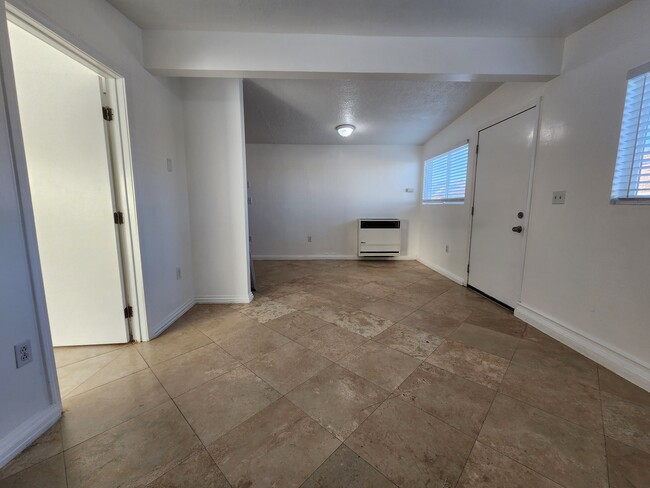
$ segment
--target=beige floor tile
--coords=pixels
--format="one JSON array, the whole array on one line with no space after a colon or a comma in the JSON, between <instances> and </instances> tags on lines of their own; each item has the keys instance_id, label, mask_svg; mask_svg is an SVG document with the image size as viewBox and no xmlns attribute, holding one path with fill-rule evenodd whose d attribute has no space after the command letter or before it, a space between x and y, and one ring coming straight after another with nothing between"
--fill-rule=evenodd
<instances>
[{"instance_id":1,"label":"beige floor tile","mask_svg":"<svg viewBox=\"0 0 650 488\"><path fill-rule=\"evenodd\" d=\"M400 321L401 324L420 330L439 337L444 338L448 336L460 326L460 322L447 316L430 313L421 309L414 312Z\"/></svg>"},{"instance_id":2,"label":"beige floor tile","mask_svg":"<svg viewBox=\"0 0 650 488\"><path fill-rule=\"evenodd\" d=\"M0 480L6 478L26 469L62 452L63 447L60 422L55 423L46 433L39 437L36 441L0 470Z\"/></svg>"},{"instance_id":3,"label":"beige floor tile","mask_svg":"<svg viewBox=\"0 0 650 488\"><path fill-rule=\"evenodd\" d=\"M493 400L497 392L446 371L425 363L413 372L402 384L396 392L402 400L419 408L474 438L478 435Z\"/></svg>"},{"instance_id":4,"label":"beige floor tile","mask_svg":"<svg viewBox=\"0 0 650 488\"><path fill-rule=\"evenodd\" d=\"M513 363L508 369L499 388L499 392L515 398L566 420L571 421L588 429L603 432L603 427L600 396L599 391L558 373L551 369L533 369Z\"/></svg>"},{"instance_id":5,"label":"beige floor tile","mask_svg":"<svg viewBox=\"0 0 650 488\"><path fill-rule=\"evenodd\" d=\"M107 364L66 395L66 396L73 396L82 393L145 369L147 369L147 364L133 345L125 348L120 349L118 354L111 362Z\"/></svg>"},{"instance_id":6,"label":"beige floor tile","mask_svg":"<svg viewBox=\"0 0 650 488\"><path fill-rule=\"evenodd\" d=\"M405 291L418 293L429 298L429 301L441 295L450 289L452 285L452 282L447 280L431 280L424 278L426 279L421 279L405 288Z\"/></svg>"},{"instance_id":7,"label":"beige floor tile","mask_svg":"<svg viewBox=\"0 0 650 488\"><path fill-rule=\"evenodd\" d=\"M604 427L606 435L616 440L650 453L650 406L643 405L627 401L605 392L601 392Z\"/></svg>"},{"instance_id":8,"label":"beige floor tile","mask_svg":"<svg viewBox=\"0 0 650 488\"><path fill-rule=\"evenodd\" d=\"M149 342L143 342L136 345L140 354L150 366L154 364L162 362L203 346L211 342L210 338L193 327L186 327L176 328L173 325L160 336Z\"/></svg>"},{"instance_id":9,"label":"beige floor tile","mask_svg":"<svg viewBox=\"0 0 650 488\"><path fill-rule=\"evenodd\" d=\"M222 337L215 338L215 342L225 350L229 354L242 362L246 362L272 351L289 342L288 338L262 325L255 325L257 326L246 327L230 333Z\"/></svg>"},{"instance_id":10,"label":"beige floor tile","mask_svg":"<svg viewBox=\"0 0 650 488\"><path fill-rule=\"evenodd\" d=\"M156 378L150 370L144 370L64 400L64 406L63 418L61 422L64 448L67 449L80 443L167 401L169 397Z\"/></svg>"},{"instance_id":11,"label":"beige floor tile","mask_svg":"<svg viewBox=\"0 0 650 488\"><path fill-rule=\"evenodd\" d=\"M432 300L432 297L412 289L403 288L395 291L385 297L388 300L400 304L415 307L420 307Z\"/></svg>"},{"instance_id":12,"label":"beige floor tile","mask_svg":"<svg viewBox=\"0 0 650 488\"><path fill-rule=\"evenodd\" d=\"M151 483L146 485L146 488L180 488L184 487L199 488L231 488L225 477L218 468L216 464L205 450L201 450L191 456L156 480Z\"/></svg>"},{"instance_id":13,"label":"beige floor tile","mask_svg":"<svg viewBox=\"0 0 650 488\"><path fill-rule=\"evenodd\" d=\"M174 404L170 401L115 427L65 452L65 459L69 488L110 488L118 486L141 486L153 481L201 448L201 444Z\"/></svg>"},{"instance_id":14,"label":"beige floor tile","mask_svg":"<svg viewBox=\"0 0 650 488\"><path fill-rule=\"evenodd\" d=\"M459 323L465 321L470 316L474 309L466 305L457 302L447 296L449 292L446 293L425 304L422 308L422 310L433 314L445 316Z\"/></svg>"},{"instance_id":15,"label":"beige floor tile","mask_svg":"<svg viewBox=\"0 0 650 488\"><path fill-rule=\"evenodd\" d=\"M66 473L64 461L64 455L61 453L21 471L9 477L0 480L0 488L67 488L66 479Z\"/></svg>"},{"instance_id":16,"label":"beige floor tile","mask_svg":"<svg viewBox=\"0 0 650 488\"><path fill-rule=\"evenodd\" d=\"M364 311L359 310L344 316L334 322L338 326L350 331L368 338L374 337L390 327L394 323L391 321Z\"/></svg>"},{"instance_id":17,"label":"beige floor tile","mask_svg":"<svg viewBox=\"0 0 650 488\"><path fill-rule=\"evenodd\" d=\"M286 394L294 388L307 380L331 364L329 360L301 345L294 342L289 342L279 348L248 363L248 368L282 394Z\"/></svg>"},{"instance_id":18,"label":"beige floor tile","mask_svg":"<svg viewBox=\"0 0 650 488\"><path fill-rule=\"evenodd\" d=\"M497 389L509 365L509 361L503 358L493 355L472 347L453 341L447 341L436 349L426 361L430 364L446 370L462 377L493 389Z\"/></svg>"},{"instance_id":19,"label":"beige floor tile","mask_svg":"<svg viewBox=\"0 0 650 488\"><path fill-rule=\"evenodd\" d=\"M482 327L477 326L467 323L462 323L460 327L450 334L449 339L471 346L497 356L510 360L513 356L519 342L518 338Z\"/></svg>"},{"instance_id":20,"label":"beige floor tile","mask_svg":"<svg viewBox=\"0 0 650 488\"><path fill-rule=\"evenodd\" d=\"M545 344L553 346L557 346L562 347L561 343L555 339L540 331L528 324L523 334L522 338L533 342Z\"/></svg>"},{"instance_id":21,"label":"beige floor tile","mask_svg":"<svg viewBox=\"0 0 650 488\"><path fill-rule=\"evenodd\" d=\"M375 337L376 341L386 345L398 351L402 352L420 360L426 359L444 340L444 339L420 330L409 327L400 323L394 325Z\"/></svg>"},{"instance_id":22,"label":"beige floor tile","mask_svg":"<svg viewBox=\"0 0 650 488\"><path fill-rule=\"evenodd\" d=\"M533 369L548 370L552 370L573 380L595 389L598 389L598 374L597 365L592 361L572 350L558 343L557 346L544 343L537 343L523 339L519 344L517 349L512 359L512 363L525 366Z\"/></svg>"},{"instance_id":23,"label":"beige floor tile","mask_svg":"<svg viewBox=\"0 0 650 488\"><path fill-rule=\"evenodd\" d=\"M287 398L317 421L341 440L345 440L377 407L388 396L388 392L364 379L339 366L334 364L299 386L288 394Z\"/></svg>"},{"instance_id":24,"label":"beige floor tile","mask_svg":"<svg viewBox=\"0 0 650 488\"><path fill-rule=\"evenodd\" d=\"M302 283L289 282L273 286L263 292L263 295L268 298L274 300L278 298L296 293L303 291L308 291L305 289L309 286Z\"/></svg>"},{"instance_id":25,"label":"beige floor tile","mask_svg":"<svg viewBox=\"0 0 650 488\"><path fill-rule=\"evenodd\" d=\"M336 303L342 309L348 311L353 311L358 310L368 304L373 302L376 298L372 296L363 294L357 291L358 288L352 289L334 284L328 284L315 286L310 289L310 293L325 299Z\"/></svg>"},{"instance_id":26,"label":"beige floor tile","mask_svg":"<svg viewBox=\"0 0 650 488\"><path fill-rule=\"evenodd\" d=\"M317 296L310 293L306 291L301 291L299 292L283 296L276 299L276 301L280 302L296 310L304 310L309 307L314 306L322 302L327 302L322 298Z\"/></svg>"},{"instance_id":27,"label":"beige floor tile","mask_svg":"<svg viewBox=\"0 0 650 488\"><path fill-rule=\"evenodd\" d=\"M328 323L304 312L296 311L279 318L270 321L265 324L267 327L295 341L299 337L314 331L328 324Z\"/></svg>"},{"instance_id":28,"label":"beige floor tile","mask_svg":"<svg viewBox=\"0 0 650 488\"><path fill-rule=\"evenodd\" d=\"M410 487L423 486L455 486L473 444L473 439L418 409L394 397L382 404L346 441L346 445L353 450L397 485Z\"/></svg>"},{"instance_id":29,"label":"beige floor tile","mask_svg":"<svg viewBox=\"0 0 650 488\"><path fill-rule=\"evenodd\" d=\"M610 488L646 488L650 486L650 453L640 450L617 441L606 436L607 456Z\"/></svg>"},{"instance_id":30,"label":"beige floor tile","mask_svg":"<svg viewBox=\"0 0 650 488\"><path fill-rule=\"evenodd\" d=\"M319 298L319 301L309 305L304 308L304 311L309 314L330 323L335 324L339 321L349 316L350 312L344 309L337 303L327 299Z\"/></svg>"},{"instance_id":31,"label":"beige floor tile","mask_svg":"<svg viewBox=\"0 0 650 488\"><path fill-rule=\"evenodd\" d=\"M376 298L383 298L394 291L392 288L376 283L372 282L363 285L358 288L359 292L369 296L372 296Z\"/></svg>"},{"instance_id":32,"label":"beige floor tile","mask_svg":"<svg viewBox=\"0 0 650 488\"><path fill-rule=\"evenodd\" d=\"M98 372L120 355L121 352L118 348L104 354L73 363L63 367L57 368L57 374L61 396L64 398L68 395L85 381Z\"/></svg>"},{"instance_id":33,"label":"beige floor tile","mask_svg":"<svg viewBox=\"0 0 650 488\"><path fill-rule=\"evenodd\" d=\"M230 309L228 312L225 312L214 318L209 322L201 325L197 328L211 339L217 341L230 334L248 327L259 325L259 322L235 310Z\"/></svg>"},{"instance_id":34,"label":"beige floor tile","mask_svg":"<svg viewBox=\"0 0 650 488\"><path fill-rule=\"evenodd\" d=\"M267 384L243 366L198 387L178 397L175 401L181 411L203 443L207 446L234 427L258 412L281 396Z\"/></svg>"},{"instance_id":35,"label":"beige floor tile","mask_svg":"<svg viewBox=\"0 0 650 488\"><path fill-rule=\"evenodd\" d=\"M399 304L388 300L378 299L362 308L362 310L391 321L392 322L397 322L413 312L417 309L417 307Z\"/></svg>"},{"instance_id":36,"label":"beige floor tile","mask_svg":"<svg viewBox=\"0 0 650 488\"><path fill-rule=\"evenodd\" d=\"M337 361L369 340L364 337L331 324L328 324L311 333L300 337L296 341L300 344L308 348L333 361Z\"/></svg>"},{"instance_id":37,"label":"beige floor tile","mask_svg":"<svg viewBox=\"0 0 650 488\"><path fill-rule=\"evenodd\" d=\"M518 319L510 312L496 305L491 306L474 310L470 316L466 320L466 322L516 337L522 337L526 326L524 322Z\"/></svg>"},{"instance_id":38,"label":"beige floor tile","mask_svg":"<svg viewBox=\"0 0 650 488\"><path fill-rule=\"evenodd\" d=\"M128 346L128 344L111 344L107 345L83 346L57 347L54 348L54 352L57 368L61 368L68 365L105 354L112 351Z\"/></svg>"},{"instance_id":39,"label":"beige floor tile","mask_svg":"<svg viewBox=\"0 0 650 488\"><path fill-rule=\"evenodd\" d=\"M607 488L607 471L603 436L518 401L498 394L478 437L479 442L546 476L557 483L574 488Z\"/></svg>"},{"instance_id":40,"label":"beige floor tile","mask_svg":"<svg viewBox=\"0 0 650 488\"><path fill-rule=\"evenodd\" d=\"M232 310L228 304L196 304L177 321L181 324L191 326L202 330L210 326L211 323L223 316L232 313Z\"/></svg>"},{"instance_id":41,"label":"beige floor tile","mask_svg":"<svg viewBox=\"0 0 650 488\"><path fill-rule=\"evenodd\" d=\"M476 442L456 488L561 488L561 486L518 463L480 443Z\"/></svg>"},{"instance_id":42,"label":"beige floor tile","mask_svg":"<svg viewBox=\"0 0 650 488\"><path fill-rule=\"evenodd\" d=\"M599 366L598 371L600 390L619 397L620 398L631 402L650 407L650 393L626 380L605 368Z\"/></svg>"},{"instance_id":43,"label":"beige floor tile","mask_svg":"<svg viewBox=\"0 0 650 488\"><path fill-rule=\"evenodd\" d=\"M369 341L342 359L338 361L340 365L360 376L389 391L393 391L420 365L420 361L374 341Z\"/></svg>"},{"instance_id":44,"label":"beige floor tile","mask_svg":"<svg viewBox=\"0 0 650 488\"><path fill-rule=\"evenodd\" d=\"M240 312L256 320L261 323L265 323L291 313L296 310L279 301L258 299L253 301L245 308Z\"/></svg>"},{"instance_id":45,"label":"beige floor tile","mask_svg":"<svg viewBox=\"0 0 650 488\"><path fill-rule=\"evenodd\" d=\"M344 445L341 445L309 478L300 488L396 488L396 486L353 451Z\"/></svg>"},{"instance_id":46,"label":"beige floor tile","mask_svg":"<svg viewBox=\"0 0 650 488\"><path fill-rule=\"evenodd\" d=\"M222 437L209 448L210 453L233 486L252 488L276 486L289 487L299 487L336 449L341 444L334 436L283 397Z\"/></svg>"},{"instance_id":47,"label":"beige floor tile","mask_svg":"<svg viewBox=\"0 0 650 488\"><path fill-rule=\"evenodd\" d=\"M213 342L207 345L153 366L151 368L170 396L174 398L190 390L238 367L240 363Z\"/></svg>"}]
</instances>

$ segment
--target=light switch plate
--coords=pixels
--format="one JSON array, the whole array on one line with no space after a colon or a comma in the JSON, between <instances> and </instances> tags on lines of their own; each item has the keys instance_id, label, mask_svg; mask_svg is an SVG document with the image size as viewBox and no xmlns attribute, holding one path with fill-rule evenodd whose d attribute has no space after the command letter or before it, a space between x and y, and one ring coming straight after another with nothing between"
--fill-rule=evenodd
<instances>
[{"instance_id":1,"label":"light switch plate","mask_svg":"<svg viewBox=\"0 0 650 488\"><path fill-rule=\"evenodd\" d=\"M565 203L566 195L566 191L554 191L553 194L553 198L552 203L555 204L563 204Z\"/></svg>"}]
</instances>

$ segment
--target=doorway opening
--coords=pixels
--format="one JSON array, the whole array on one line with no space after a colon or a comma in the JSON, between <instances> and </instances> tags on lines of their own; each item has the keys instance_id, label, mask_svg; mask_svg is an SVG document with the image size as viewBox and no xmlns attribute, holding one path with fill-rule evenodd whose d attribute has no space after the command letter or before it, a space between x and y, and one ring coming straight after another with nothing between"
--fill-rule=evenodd
<instances>
[{"instance_id":1,"label":"doorway opening","mask_svg":"<svg viewBox=\"0 0 650 488\"><path fill-rule=\"evenodd\" d=\"M132 341L148 340L144 302L126 102L125 81L117 72L96 60L59 35L7 3L7 22L18 105L13 125L20 128L23 141L27 179L19 182L24 191L31 196L31 207L23 210L33 213L45 300L49 325L49 331L55 351L72 346L86 346L114 348ZM46 367L52 372L56 367L52 356L46 355Z\"/></svg>"}]
</instances>

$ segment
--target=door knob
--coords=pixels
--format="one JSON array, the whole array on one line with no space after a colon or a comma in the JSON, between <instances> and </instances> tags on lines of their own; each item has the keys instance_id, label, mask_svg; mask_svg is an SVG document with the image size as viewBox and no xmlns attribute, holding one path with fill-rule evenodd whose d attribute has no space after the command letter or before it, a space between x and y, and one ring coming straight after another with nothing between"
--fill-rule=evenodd
<instances>
[{"instance_id":1,"label":"door knob","mask_svg":"<svg viewBox=\"0 0 650 488\"><path fill-rule=\"evenodd\" d=\"M516 226L512 228L512 231L517 233L521 233L523 231L523 227L521 226Z\"/></svg>"}]
</instances>

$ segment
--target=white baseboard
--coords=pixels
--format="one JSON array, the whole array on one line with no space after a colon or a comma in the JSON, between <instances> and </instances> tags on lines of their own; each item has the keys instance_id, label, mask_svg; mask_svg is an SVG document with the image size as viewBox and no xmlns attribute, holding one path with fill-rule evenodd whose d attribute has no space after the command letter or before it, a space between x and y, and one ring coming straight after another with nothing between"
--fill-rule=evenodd
<instances>
[{"instance_id":1,"label":"white baseboard","mask_svg":"<svg viewBox=\"0 0 650 488\"><path fill-rule=\"evenodd\" d=\"M650 365L639 359L633 357L614 346L606 344L587 334L575 330L567 325L563 324L524 304L519 304L515 310L515 316L536 328L612 371L645 390L650 391Z\"/></svg>"},{"instance_id":2,"label":"white baseboard","mask_svg":"<svg viewBox=\"0 0 650 488\"><path fill-rule=\"evenodd\" d=\"M466 280L442 267L433 263L429 262L426 260L421 258L417 258L417 261L440 274L448 278L453 281L462 286L466 286Z\"/></svg>"},{"instance_id":3,"label":"white baseboard","mask_svg":"<svg viewBox=\"0 0 650 488\"><path fill-rule=\"evenodd\" d=\"M363 260L372 259L372 257L360 257L356 255L336 255L328 254L326 255L254 255L253 260L265 261L272 260ZM375 258L375 259L398 260L414 260L417 258L410 256L393 256L395 257Z\"/></svg>"},{"instance_id":4,"label":"white baseboard","mask_svg":"<svg viewBox=\"0 0 650 488\"><path fill-rule=\"evenodd\" d=\"M195 302L201 304L218 304L241 303L250 303L254 297L252 291L247 295L232 295L210 296L200 296L196 297Z\"/></svg>"},{"instance_id":5,"label":"white baseboard","mask_svg":"<svg viewBox=\"0 0 650 488\"><path fill-rule=\"evenodd\" d=\"M150 340L158 336L163 332L179 318L186 312L197 302L193 298L188 300L179 307L166 316L160 324L156 328L152 334L150 334Z\"/></svg>"},{"instance_id":6,"label":"white baseboard","mask_svg":"<svg viewBox=\"0 0 650 488\"><path fill-rule=\"evenodd\" d=\"M8 463L21 452L30 445L56 423L61 416L61 408L57 405L52 405L35 414L17 427L6 436L0 440L0 469Z\"/></svg>"}]
</instances>

